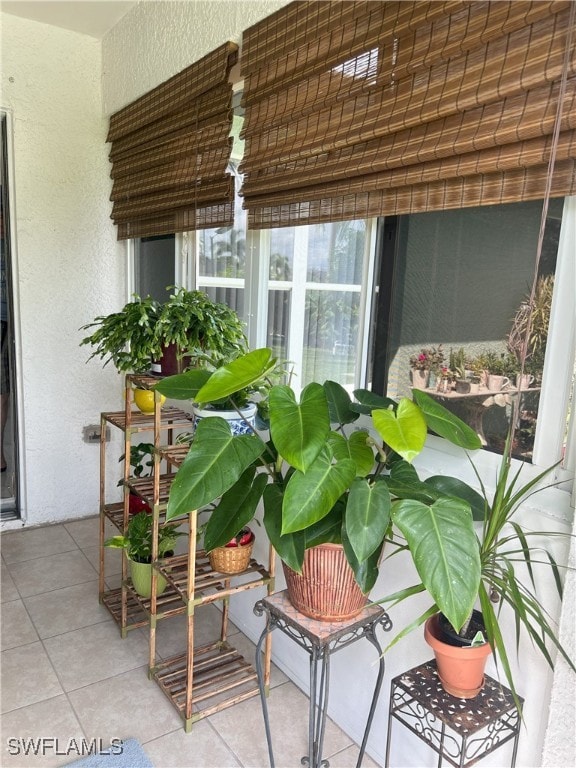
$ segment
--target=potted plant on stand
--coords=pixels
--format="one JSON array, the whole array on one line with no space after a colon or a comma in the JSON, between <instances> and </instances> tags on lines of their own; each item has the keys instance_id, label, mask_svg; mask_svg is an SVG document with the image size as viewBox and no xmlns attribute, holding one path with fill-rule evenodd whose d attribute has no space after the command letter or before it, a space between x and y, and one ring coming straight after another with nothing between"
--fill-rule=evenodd
<instances>
[{"instance_id":1,"label":"potted plant on stand","mask_svg":"<svg viewBox=\"0 0 576 768\"><path fill-rule=\"evenodd\" d=\"M392 505L391 520L403 538L393 537L399 551L408 551L420 578L420 583L382 600L395 605L423 591L430 593L433 604L394 639L389 648L415 628L425 623L425 637L436 653L440 679L446 690L454 696L473 698L482 687L485 661L491 652L495 652L518 705L519 701L501 626L501 612L505 606L512 610L515 618L517 648L520 634L523 630L552 667L553 662L550 646L557 649L575 672L576 667L558 640L551 620L537 593L535 570L544 567L550 569L560 597L562 593L559 568L549 549L554 538L563 535L555 532L526 530L515 518L522 503L539 490L542 482L555 467L549 468L524 484L520 484L521 469L513 473L511 459L511 434L508 434L494 493L489 494L474 466L481 493L458 479L442 476L430 477L423 482L423 495L429 487L463 501L462 514L475 517L480 530L471 534L438 524L438 515L445 515L436 502L431 506L422 499L399 499ZM468 678L469 663L481 660L473 678ZM442 631L442 625L448 626L448 633ZM439 560L446 565L438 569Z\"/></svg>"},{"instance_id":2,"label":"potted plant on stand","mask_svg":"<svg viewBox=\"0 0 576 768\"><path fill-rule=\"evenodd\" d=\"M106 540L103 546L124 549L129 562L131 579L135 590L141 597L148 598L152 595L152 586L153 516L145 512L141 512L131 517L124 535L117 535ZM186 534L177 530L179 523L160 526L158 531L157 554L159 558L167 556L173 552L178 537ZM168 582L158 573L156 584L156 594L160 595L165 589Z\"/></svg>"},{"instance_id":3,"label":"potted plant on stand","mask_svg":"<svg viewBox=\"0 0 576 768\"><path fill-rule=\"evenodd\" d=\"M157 340L162 352L156 372L166 375L176 374L188 367L202 364L202 356L213 354L228 357L237 355L246 350L246 339L243 325L236 312L225 304L212 301L204 291L188 291L180 287L161 305L155 330Z\"/></svg>"},{"instance_id":4,"label":"potted plant on stand","mask_svg":"<svg viewBox=\"0 0 576 768\"><path fill-rule=\"evenodd\" d=\"M104 316L98 316L92 322L82 326L80 330L92 332L83 338L79 345L91 345L94 349L88 360L99 356L104 362L104 366L112 362L119 372L148 373L152 362L161 353L157 337L157 325L160 307L159 303L150 297L141 298L135 294L133 301L128 302L120 311Z\"/></svg>"},{"instance_id":5,"label":"potted plant on stand","mask_svg":"<svg viewBox=\"0 0 576 768\"><path fill-rule=\"evenodd\" d=\"M204 354L234 355L246 350L246 341L242 323L236 313L226 305L214 302L203 291L188 291L180 287L162 304L149 297L143 299L136 295L118 312L98 317L80 329L92 332L81 340L81 344L95 347L90 357L101 357L105 365L112 361L119 372L148 373L156 364L157 373L172 374L182 369L185 364L192 365ZM170 349L172 369L162 367L162 358L166 348Z\"/></svg>"},{"instance_id":6,"label":"potted plant on stand","mask_svg":"<svg viewBox=\"0 0 576 768\"><path fill-rule=\"evenodd\" d=\"M224 418L229 424L234 435L251 433L255 423L257 408L256 400L261 400L267 390L267 385L262 379L251 383L228 396L206 403L201 402L198 397L199 392L215 371L238 357L237 353L230 356L205 354L198 357L199 366L165 379L154 388L163 395L175 399L191 401L196 426L201 419L213 416ZM268 372L268 376L279 377L283 372L283 366L277 366L275 370ZM193 434L181 436L181 441L191 441Z\"/></svg>"},{"instance_id":7,"label":"potted plant on stand","mask_svg":"<svg viewBox=\"0 0 576 768\"><path fill-rule=\"evenodd\" d=\"M445 359L441 343L438 347L422 348L418 354L412 355L410 359L411 377L411 384L414 388L423 389L435 386L436 380L441 370Z\"/></svg>"},{"instance_id":8,"label":"potted plant on stand","mask_svg":"<svg viewBox=\"0 0 576 768\"><path fill-rule=\"evenodd\" d=\"M153 471L154 463L154 444L141 442L130 447L130 456L129 463L132 470L132 475L137 478L151 476ZM152 513L149 505L136 493L130 490L128 502L129 514L134 515L142 511ZM124 478L118 481L118 486L124 485ZM124 460L125 456L123 453L119 458L120 463Z\"/></svg>"},{"instance_id":9,"label":"potted plant on stand","mask_svg":"<svg viewBox=\"0 0 576 768\"><path fill-rule=\"evenodd\" d=\"M356 404L337 382L311 383L303 389L299 402L289 386L271 385L267 396L270 436L254 433L234 437L225 421L216 417L200 421L189 452L172 483L166 517L172 520L215 501L217 514L222 507L235 510L234 531L248 523L263 498L265 529L288 572L303 573L303 564L317 555L334 569L336 559L342 561L343 585L327 600L321 588L318 604L303 602L304 590L289 595L299 610L317 618L327 618L320 609L328 601L332 610L330 617L342 619L359 612L376 580L381 551L390 526L391 482L395 496L422 498L422 486L411 463L424 447L428 427L457 445L473 449L481 446L478 436L465 424L423 392L414 391L414 401L404 397L398 403L363 390L356 391ZM249 353L214 371L195 396L205 402L217 401L266 378L277 366L270 349L260 349ZM472 518L464 503L428 486L425 498L443 504L452 514L451 527L473 537ZM356 422L362 414L370 414L374 437L368 429L346 433L345 427ZM229 529L212 541L213 546L225 544L231 535ZM357 594L344 596L343 589L350 584ZM157 385L164 393L171 380L167 379Z\"/></svg>"}]
</instances>

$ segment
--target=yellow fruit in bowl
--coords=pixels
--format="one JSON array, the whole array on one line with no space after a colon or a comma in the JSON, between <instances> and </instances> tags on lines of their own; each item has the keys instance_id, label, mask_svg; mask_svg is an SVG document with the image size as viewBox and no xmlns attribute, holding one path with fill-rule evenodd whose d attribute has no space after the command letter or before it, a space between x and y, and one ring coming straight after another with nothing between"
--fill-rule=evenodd
<instances>
[{"instance_id":1,"label":"yellow fruit in bowl","mask_svg":"<svg viewBox=\"0 0 576 768\"><path fill-rule=\"evenodd\" d=\"M151 414L154 412L155 400L155 396L154 391L150 390L134 389L134 402L141 412L147 414ZM160 402L161 406L165 402L166 398L164 395L160 395Z\"/></svg>"}]
</instances>

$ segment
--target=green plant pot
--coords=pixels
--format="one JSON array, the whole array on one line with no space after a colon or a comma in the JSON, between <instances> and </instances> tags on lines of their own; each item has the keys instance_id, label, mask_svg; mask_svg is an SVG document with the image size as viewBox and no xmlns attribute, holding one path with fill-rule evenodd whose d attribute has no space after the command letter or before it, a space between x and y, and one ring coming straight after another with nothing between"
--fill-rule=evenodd
<instances>
[{"instance_id":1,"label":"green plant pot","mask_svg":"<svg viewBox=\"0 0 576 768\"><path fill-rule=\"evenodd\" d=\"M132 583L136 592L142 597L147 598L151 597L152 564L146 563L142 563L134 561L128 558L130 566L130 572ZM156 586L156 596L162 595L167 586L167 580L158 572Z\"/></svg>"}]
</instances>

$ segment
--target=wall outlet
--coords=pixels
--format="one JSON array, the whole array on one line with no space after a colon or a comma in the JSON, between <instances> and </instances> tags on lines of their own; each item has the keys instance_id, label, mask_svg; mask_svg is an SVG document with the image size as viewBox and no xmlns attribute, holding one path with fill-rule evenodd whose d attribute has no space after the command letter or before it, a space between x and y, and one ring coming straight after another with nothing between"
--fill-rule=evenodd
<instances>
[{"instance_id":1,"label":"wall outlet","mask_svg":"<svg viewBox=\"0 0 576 768\"><path fill-rule=\"evenodd\" d=\"M88 425L83 428L83 441L87 443L99 443L101 435L101 428L99 423L95 425ZM110 431L109 427L106 427L105 434L105 441L108 442L110 441Z\"/></svg>"}]
</instances>

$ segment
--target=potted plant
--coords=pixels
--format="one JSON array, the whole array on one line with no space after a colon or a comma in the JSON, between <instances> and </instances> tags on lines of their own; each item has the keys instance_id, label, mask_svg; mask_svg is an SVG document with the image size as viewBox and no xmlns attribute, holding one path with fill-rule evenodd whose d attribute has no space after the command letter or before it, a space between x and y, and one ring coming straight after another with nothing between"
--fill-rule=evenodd
<instances>
[{"instance_id":1,"label":"potted plant","mask_svg":"<svg viewBox=\"0 0 576 768\"><path fill-rule=\"evenodd\" d=\"M201 354L214 354L231 355L246 350L246 341L242 323L236 313L226 305L214 302L203 291L188 291L180 287L162 304L149 297L143 299L136 295L118 312L99 317L80 329L93 331L81 341L81 345L90 345L95 348L89 359L97 356L104 360L104 365L112 361L119 372L149 373L152 367L158 374L175 373L181 370L185 363L192 365Z\"/></svg>"},{"instance_id":2,"label":"potted plant","mask_svg":"<svg viewBox=\"0 0 576 768\"><path fill-rule=\"evenodd\" d=\"M267 390L267 383L262 380L252 382L231 395L206 403L201 402L198 398L198 393L214 372L239 356L236 352L231 355L203 354L198 356L199 365L182 373L163 379L155 388L163 395L174 399L191 400L196 426L201 419L216 415L225 419L230 425L234 435L251 433L255 423L257 408L257 400L262 400ZM280 364L274 372L270 371L268 375L276 378L285 371ZM189 442L193 437L193 432L189 437Z\"/></svg>"},{"instance_id":3,"label":"potted plant","mask_svg":"<svg viewBox=\"0 0 576 768\"><path fill-rule=\"evenodd\" d=\"M159 304L150 297L141 298L135 294L133 301L129 302L118 312L96 317L94 321L81 327L82 331L92 331L89 335L83 338L80 344L93 346L94 350L88 359L99 357L104 360L104 365L112 362L119 372L145 373L150 370L151 361L160 354L156 328L159 315Z\"/></svg>"},{"instance_id":4,"label":"potted plant","mask_svg":"<svg viewBox=\"0 0 576 768\"><path fill-rule=\"evenodd\" d=\"M460 394L469 394L471 390L471 383L469 379L469 370L467 366L467 361L464 348L462 347L457 351L450 350L450 368L454 373L455 384L454 387L455 391Z\"/></svg>"},{"instance_id":5,"label":"potted plant","mask_svg":"<svg viewBox=\"0 0 576 768\"><path fill-rule=\"evenodd\" d=\"M431 385L430 378L432 376L436 379L440 372L445 359L441 343L438 347L422 348L419 353L410 357L411 377L411 382L413 386L419 389L425 389Z\"/></svg>"},{"instance_id":6,"label":"potted plant","mask_svg":"<svg viewBox=\"0 0 576 768\"><path fill-rule=\"evenodd\" d=\"M230 356L246 351L246 339L243 325L236 312L225 304L213 302L204 291L188 291L180 287L170 297L168 301L161 305L155 330L157 342L162 350L158 372L164 374L176 374L190 365L196 365L203 355L212 354Z\"/></svg>"},{"instance_id":7,"label":"potted plant","mask_svg":"<svg viewBox=\"0 0 576 768\"><path fill-rule=\"evenodd\" d=\"M524 380L516 384L520 388L526 388L534 381L538 386L541 381L549 324L554 283L554 275L539 276L533 295L525 297L516 311L507 340L507 348L517 361L517 369L516 373L532 377L528 385Z\"/></svg>"},{"instance_id":8,"label":"potted plant","mask_svg":"<svg viewBox=\"0 0 576 768\"><path fill-rule=\"evenodd\" d=\"M289 385L270 385L267 398L270 439L255 432L234 437L227 423L217 417L200 421L188 455L172 483L166 517L172 520L216 501L214 514L234 515L233 530L241 529L253 516L261 498L264 503L264 525L271 541L287 570L301 575L304 559L316 554L333 565L336 557L343 558L345 580L354 584L359 595L343 598L340 592L331 600L344 616L361 609L377 577L380 554L389 529L392 498L422 498L423 490L411 463L424 447L428 428L458 445L473 449L481 446L479 438L469 427L423 392L415 391L413 400L404 397L398 403L358 389L355 404L339 383L307 384L298 401ZM269 348L252 351L213 372L195 396L205 402L217 401L267 377L277 366ZM427 501L440 503L452 513L451 526L465 536L474 537L471 514L464 504L428 486L424 495ZM368 430L352 431L348 437L344 426L355 423L362 413L370 415L375 438ZM230 537L230 530L225 530L211 543L223 546ZM318 617L315 606L297 605L298 609ZM165 393L169 378L158 384Z\"/></svg>"},{"instance_id":9,"label":"potted plant","mask_svg":"<svg viewBox=\"0 0 576 768\"><path fill-rule=\"evenodd\" d=\"M154 464L154 444L142 442L140 443L131 445L129 463L132 470L132 475L137 478L151 476ZM143 511L151 513L150 506L137 494L130 490L129 495L129 513L133 515ZM124 480L122 479L117 482L119 486L124 485ZM122 454L119 459L121 463L125 458L125 454Z\"/></svg>"},{"instance_id":10,"label":"potted plant","mask_svg":"<svg viewBox=\"0 0 576 768\"><path fill-rule=\"evenodd\" d=\"M212 546L210 543L208 527L211 521L208 520L204 541L205 548L208 553L210 565L215 571L229 575L240 573L248 567L255 540L254 533L246 526L236 532L224 546Z\"/></svg>"},{"instance_id":11,"label":"potted plant","mask_svg":"<svg viewBox=\"0 0 576 768\"><path fill-rule=\"evenodd\" d=\"M117 535L106 540L104 546L124 549L130 565L130 574L135 591L141 596L147 598L151 597L152 569L153 527L153 516L145 512L141 512L131 517L124 535ZM160 526L158 532L157 553L159 558L164 557L172 553L178 537L186 534L177 530L179 522ZM158 573L156 583L156 594L160 595L165 589L168 582Z\"/></svg>"},{"instance_id":12,"label":"potted plant","mask_svg":"<svg viewBox=\"0 0 576 768\"><path fill-rule=\"evenodd\" d=\"M383 599L395 605L424 590L430 594L433 604L394 639L390 646L425 621L425 639L442 655L437 656L440 678L447 691L457 696L472 697L481 689L483 681L483 665L490 652L495 652L515 698L519 703L500 620L501 608L506 605L514 612L516 626L516 646L521 631L525 631L549 664L553 665L549 645L555 646L575 672L576 667L560 643L546 609L538 597L534 569L543 566L550 569L560 596L561 586L559 568L547 546L559 533L526 530L515 518L522 503L541 488L541 484L554 467L548 468L522 486L520 479L522 468L513 474L511 459L512 432L507 437L493 495L488 492L473 464L480 488L480 493L458 479L441 476L427 478L422 485L440 490L456 499L460 498L479 525L480 530L472 534L443 527L438 537L428 521L431 509L426 502L416 499L398 499L392 506L391 518L395 529L400 531L402 537L392 536L398 551L408 551L422 582ZM482 665L471 682L464 682L464 675L471 657L482 656ZM440 613L452 629L451 639L441 633ZM447 563L446 569L438 569L439 557ZM453 676L450 668L453 660L458 664ZM457 572L461 572L461 578L451 578ZM476 623L471 630L470 622L473 617ZM481 609L480 613L473 610L476 605Z\"/></svg>"},{"instance_id":13,"label":"potted plant","mask_svg":"<svg viewBox=\"0 0 576 768\"><path fill-rule=\"evenodd\" d=\"M515 357L509 353L498 353L494 351L490 351L485 354L485 362L488 373L487 384L489 390L494 391L500 391L508 386L512 384L513 378L518 369L518 363Z\"/></svg>"}]
</instances>

